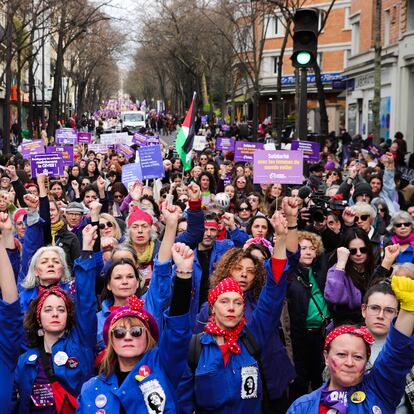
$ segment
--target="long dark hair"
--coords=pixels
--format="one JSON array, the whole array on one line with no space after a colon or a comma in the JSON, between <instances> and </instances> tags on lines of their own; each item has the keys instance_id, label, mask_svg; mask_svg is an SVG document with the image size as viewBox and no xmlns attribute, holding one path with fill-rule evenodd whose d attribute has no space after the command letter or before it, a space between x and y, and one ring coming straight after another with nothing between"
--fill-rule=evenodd
<instances>
[{"instance_id":1,"label":"long dark hair","mask_svg":"<svg viewBox=\"0 0 414 414\"><path fill-rule=\"evenodd\" d=\"M356 268L350 259L348 259L345 269L345 273L352 281L355 286L364 294L369 283L370 278L374 272L375 262L372 246L367 233L363 230L358 228L353 228L346 231L343 236L339 247L344 247L349 248L350 242L356 239L361 239L364 243L367 250L367 258L364 266L364 270L361 274ZM332 258L336 264L337 259L336 249L332 256Z\"/></svg>"}]
</instances>

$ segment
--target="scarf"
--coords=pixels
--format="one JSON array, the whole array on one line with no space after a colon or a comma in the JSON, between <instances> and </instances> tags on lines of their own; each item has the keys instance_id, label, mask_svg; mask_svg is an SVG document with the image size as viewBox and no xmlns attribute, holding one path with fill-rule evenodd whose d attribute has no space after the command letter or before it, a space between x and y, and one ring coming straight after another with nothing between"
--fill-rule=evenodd
<instances>
[{"instance_id":1,"label":"scarf","mask_svg":"<svg viewBox=\"0 0 414 414\"><path fill-rule=\"evenodd\" d=\"M244 318L240 321L236 327L230 330L221 329L217 325L213 316L209 317L209 321L205 327L204 331L213 335L223 336L225 341L228 345L230 351L235 354L241 354L241 348L237 343L238 337L242 330L245 324L245 320Z\"/></svg>"},{"instance_id":2,"label":"scarf","mask_svg":"<svg viewBox=\"0 0 414 414\"><path fill-rule=\"evenodd\" d=\"M411 232L409 236L405 238L400 237L396 235L392 235L391 239L394 244L398 244L397 243L401 245L404 244L410 244L413 251L413 257L414 255L414 232Z\"/></svg>"},{"instance_id":3,"label":"scarf","mask_svg":"<svg viewBox=\"0 0 414 414\"><path fill-rule=\"evenodd\" d=\"M65 224L63 220L60 219L59 221L53 224L51 224L52 245L55 246L55 238L57 233L63 228Z\"/></svg>"},{"instance_id":4,"label":"scarf","mask_svg":"<svg viewBox=\"0 0 414 414\"><path fill-rule=\"evenodd\" d=\"M332 390L328 390L328 384L325 384L321 390L321 398L320 402L327 407L333 409L337 410L341 414L347 414L347 390L345 389Z\"/></svg>"},{"instance_id":5,"label":"scarf","mask_svg":"<svg viewBox=\"0 0 414 414\"><path fill-rule=\"evenodd\" d=\"M138 260L140 265L142 265L149 264L152 260L155 245L154 241L151 240L145 249L144 253L138 254Z\"/></svg>"}]
</instances>

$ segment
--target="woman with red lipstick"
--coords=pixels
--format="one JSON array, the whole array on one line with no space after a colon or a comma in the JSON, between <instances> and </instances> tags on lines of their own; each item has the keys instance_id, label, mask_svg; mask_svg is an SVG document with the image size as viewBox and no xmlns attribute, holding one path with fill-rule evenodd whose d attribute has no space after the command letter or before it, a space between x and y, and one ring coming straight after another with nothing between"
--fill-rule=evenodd
<instances>
[{"instance_id":1,"label":"woman with red lipstick","mask_svg":"<svg viewBox=\"0 0 414 414\"><path fill-rule=\"evenodd\" d=\"M286 264L286 250L287 222L280 213L276 213L272 219L277 235L277 239L272 259L266 261L265 266L267 277L264 287L260 290L264 279L255 280L257 270L261 269L263 274L263 268L255 258L242 252L239 254L240 261L234 264L225 277L209 292L208 299L211 315L202 335L197 338L201 347L198 362L194 368L194 372L189 368L185 373L177 393L180 401L180 413L189 414L194 410L198 413L223 413L253 414L262 412L262 400L266 394L258 361L250 354L243 339L249 331L260 350L265 350L278 325L286 287L286 280L282 274ZM254 296L260 291L258 298Z\"/></svg>"},{"instance_id":2,"label":"woman with red lipstick","mask_svg":"<svg viewBox=\"0 0 414 414\"><path fill-rule=\"evenodd\" d=\"M406 276L393 276L391 284L394 292L400 303L400 310L398 316L391 325L384 347L375 361L373 368L365 375L365 369L370 356L371 348L374 338L365 327L360 328L348 325L341 326L333 330L326 338L324 346L324 358L330 374L330 380L317 390L296 400L286 414L323 414L328 413L351 414L363 414L372 413L393 414L404 395L405 377L414 364L414 355L412 351L414 343L414 279Z\"/></svg>"},{"instance_id":3,"label":"woman with red lipstick","mask_svg":"<svg viewBox=\"0 0 414 414\"><path fill-rule=\"evenodd\" d=\"M15 381L18 392L18 407L13 412L21 414L42 413L46 414L59 413L70 414L76 411L76 397L80 392L82 385L93 375L94 363L94 348L96 340L96 318L95 313L97 304L95 294L96 266L93 254L93 248L97 234L97 228L89 224L83 229L83 251L81 257L76 259L74 270L77 284L75 296L76 308L66 291L56 285L45 289L39 289L39 294L36 299L32 301L25 316L24 323L30 348L27 352L20 356L15 374Z\"/></svg>"}]
</instances>

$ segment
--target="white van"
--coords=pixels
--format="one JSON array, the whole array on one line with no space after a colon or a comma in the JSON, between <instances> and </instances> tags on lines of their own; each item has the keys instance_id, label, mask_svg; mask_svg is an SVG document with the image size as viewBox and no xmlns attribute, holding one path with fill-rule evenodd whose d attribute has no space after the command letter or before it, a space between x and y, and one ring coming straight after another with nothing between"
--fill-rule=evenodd
<instances>
[{"instance_id":1,"label":"white van","mask_svg":"<svg viewBox=\"0 0 414 414\"><path fill-rule=\"evenodd\" d=\"M123 131L127 131L132 133L139 130L141 128L146 126L146 115L144 111L126 111L121 113L121 119L120 119Z\"/></svg>"}]
</instances>

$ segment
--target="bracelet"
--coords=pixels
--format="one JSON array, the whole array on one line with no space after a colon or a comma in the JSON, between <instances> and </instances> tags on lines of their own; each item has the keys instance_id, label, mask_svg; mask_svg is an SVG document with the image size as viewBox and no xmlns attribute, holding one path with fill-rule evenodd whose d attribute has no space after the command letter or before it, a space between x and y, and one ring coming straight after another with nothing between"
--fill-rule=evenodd
<instances>
[{"instance_id":1,"label":"bracelet","mask_svg":"<svg viewBox=\"0 0 414 414\"><path fill-rule=\"evenodd\" d=\"M287 229L290 230L295 230L299 227L296 225L294 226L288 226Z\"/></svg>"}]
</instances>

